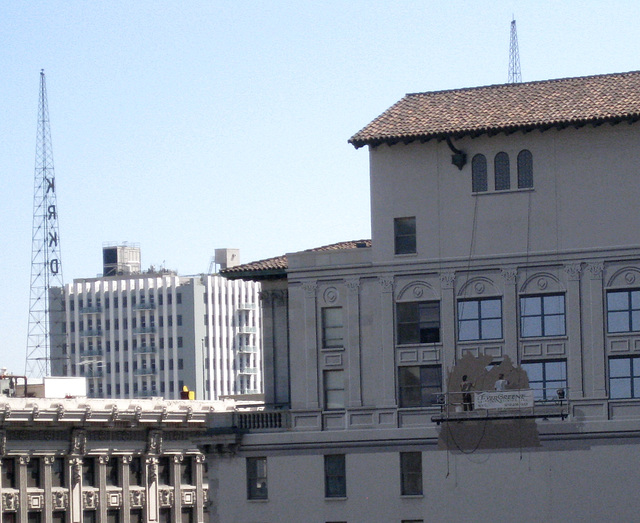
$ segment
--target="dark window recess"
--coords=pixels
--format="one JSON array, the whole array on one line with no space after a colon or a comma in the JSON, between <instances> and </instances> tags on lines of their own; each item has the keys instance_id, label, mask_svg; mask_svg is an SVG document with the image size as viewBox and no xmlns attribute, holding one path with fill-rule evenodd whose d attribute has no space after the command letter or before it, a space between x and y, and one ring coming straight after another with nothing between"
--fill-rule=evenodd
<instances>
[{"instance_id":1,"label":"dark window recess","mask_svg":"<svg viewBox=\"0 0 640 523\"><path fill-rule=\"evenodd\" d=\"M416 229L416 217L407 217L403 218L394 218L394 233L395 253L396 255L405 254L412 254L417 252Z\"/></svg>"},{"instance_id":2,"label":"dark window recess","mask_svg":"<svg viewBox=\"0 0 640 523\"><path fill-rule=\"evenodd\" d=\"M424 343L434 343L440 341L440 306L439 302L406 302L406 303L396 303L397 331L397 344Z\"/></svg>"},{"instance_id":3,"label":"dark window recess","mask_svg":"<svg viewBox=\"0 0 640 523\"><path fill-rule=\"evenodd\" d=\"M487 164L486 157L481 154L476 154L472 159L472 192L485 192L488 190L487 173Z\"/></svg>"},{"instance_id":4,"label":"dark window recess","mask_svg":"<svg viewBox=\"0 0 640 523\"><path fill-rule=\"evenodd\" d=\"M495 157L494 161L495 183L495 191L510 189L510 163L508 154L504 152L499 152Z\"/></svg>"}]
</instances>

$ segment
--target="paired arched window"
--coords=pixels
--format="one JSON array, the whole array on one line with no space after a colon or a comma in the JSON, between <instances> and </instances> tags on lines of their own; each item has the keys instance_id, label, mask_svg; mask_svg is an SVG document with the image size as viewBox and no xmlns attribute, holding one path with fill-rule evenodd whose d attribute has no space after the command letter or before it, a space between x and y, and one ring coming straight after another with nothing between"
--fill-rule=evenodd
<instances>
[{"instance_id":1,"label":"paired arched window","mask_svg":"<svg viewBox=\"0 0 640 523\"><path fill-rule=\"evenodd\" d=\"M482 154L476 154L472 159L472 192L485 192L488 190L487 185L487 164L486 157Z\"/></svg>"},{"instance_id":2,"label":"paired arched window","mask_svg":"<svg viewBox=\"0 0 640 523\"><path fill-rule=\"evenodd\" d=\"M522 150L518 155L517 159L518 179L518 188L533 188L533 177L532 154L529 150Z\"/></svg>"},{"instance_id":3,"label":"paired arched window","mask_svg":"<svg viewBox=\"0 0 640 523\"><path fill-rule=\"evenodd\" d=\"M506 152L498 152L494 159L494 187L495 191L502 191L511 189L510 161L509 156ZM532 153L528 150L521 150L517 157L517 189L533 188L533 166ZM472 159L472 191L475 193L488 191L488 182L487 161L485 155L481 154L475 154Z\"/></svg>"}]
</instances>

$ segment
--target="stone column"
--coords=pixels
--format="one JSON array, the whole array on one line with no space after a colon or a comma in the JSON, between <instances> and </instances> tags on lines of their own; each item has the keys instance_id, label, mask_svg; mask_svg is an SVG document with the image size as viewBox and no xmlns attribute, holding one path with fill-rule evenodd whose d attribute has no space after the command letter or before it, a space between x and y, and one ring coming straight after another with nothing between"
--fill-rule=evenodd
<instances>
[{"instance_id":1,"label":"stone column","mask_svg":"<svg viewBox=\"0 0 640 523\"><path fill-rule=\"evenodd\" d=\"M52 486L52 466L56 456L45 456L43 459L44 470L43 468L43 478L44 499L43 514L45 523L48 523L52 513L53 509Z\"/></svg>"},{"instance_id":2,"label":"stone column","mask_svg":"<svg viewBox=\"0 0 640 523\"><path fill-rule=\"evenodd\" d=\"M394 304L393 289L394 281L392 276L380 276L378 280L380 287L380 317L378 318L380 329L381 375L382 407L393 407L397 406L395 384L396 368L394 334Z\"/></svg>"},{"instance_id":3,"label":"stone column","mask_svg":"<svg viewBox=\"0 0 640 523\"><path fill-rule=\"evenodd\" d=\"M443 377L448 377L450 371L455 364L457 356L456 341L456 331L455 320L456 316L455 289L455 272L444 272L440 274L441 292L441 326L440 326L442 346L443 347L440 359L443 369Z\"/></svg>"},{"instance_id":4,"label":"stone column","mask_svg":"<svg viewBox=\"0 0 640 523\"><path fill-rule=\"evenodd\" d=\"M347 405L351 407L358 407L362 406L362 391L361 358L360 321L359 291L360 285L360 278L353 278L345 281L347 289L346 340L346 345L348 364L348 396Z\"/></svg>"},{"instance_id":5,"label":"stone column","mask_svg":"<svg viewBox=\"0 0 640 523\"><path fill-rule=\"evenodd\" d=\"M26 522L28 517L28 505L27 482L27 465L30 460L30 456L20 456L17 461L17 470L18 476L16 484L17 484L19 491L19 505L17 513L19 514L19 521L23 521Z\"/></svg>"},{"instance_id":6,"label":"stone column","mask_svg":"<svg viewBox=\"0 0 640 523\"><path fill-rule=\"evenodd\" d=\"M319 382L321 379L318 370L317 329L316 295L317 289L317 282L308 282L303 284L303 289L305 294L303 314L304 330L304 346L306 378L306 403L305 408L310 409L320 409L319 396Z\"/></svg>"},{"instance_id":7,"label":"stone column","mask_svg":"<svg viewBox=\"0 0 640 523\"><path fill-rule=\"evenodd\" d=\"M98 467L97 476L98 480L99 498L100 502L96 511L99 515L99 521L106 521L107 513L107 500L106 477L106 472L107 464L110 458L108 454L99 456L97 461Z\"/></svg>"},{"instance_id":8,"label":"stone column","mask_svg":"<svg viewBox=\"0 0 640 523\"><path fill-rule=\"evenodd\" d=\"M69 461L70 469L70 494L69 499L70 517L71 523L81 523L83 510L82 487L82 458L78 456L74 457L71 457Z\"/></svg>"},{"instance_id":9,"label":"stone column","mask_svg":"<svg viewBox=\"0 0 640 523\"><path fill-rule=\"evenodd\" d=\"M196 503L195 507L196 513L196 523L205 523L205 507L208 502L204 494L203 473L205 459L205 455L199 454L195 456L194 455L192 465L196 488Z\"/></svg>"},{"instance_id":10,"label":"stone column","mask_svg":"<svg viewBox=\"0 0 640 523\"><path fill-rule=\"evenodd\" d=\"M517 313L518 307L517 299L518 301L516 284L517 280L517 268L508 268L501 271L504 282L503 309L503 336L505 345L503 355L509 357L514 365L519 364L518 353L518 317Z\"/></svg>"},{"instance_id":11,"label":"stone column","mask_svg":"<svg viewBox=\"0 0 640 523\"><path fill-rule=\"evenodd\" d=\"M183 455L173 455L171 477L173 486L174 500L172 510L173 521L181 521L182 500L181 481L181 472L180 467L184 457Z\"/></svg>"},{"instance_id":12,"label":"stone column","mask_svg":"<svg viewBox=\"0 0 640 523\"><path fill-rule=\"evenodd\" d=\"M121 457L121 470L122 476L121 476L122 498L121 508L122 512L122 516L121 521L125 522L129 520L131 507L130 500L130 464L132 460L132 455L126 455Z\"/></svg>"},{"instance_id":13,"label":"stone column","mask_svg":"<svg viewBox=\"0 0 640 523\"><path fill-rule=\"evenodd\" d=\"M152 454L145 457L145 468L144 479L146 487L146 507L147 521L152 522L158 521L159 510L158 495L158 458Z\"/></svg>"},{"instance_id":14,"label":"stone column","mask_svg":"<svg viewBox=\"0 0 640 523\"><path fill-rule=\"evenodd\" d=\"M585 284L584 325L584 345L582 353L584 368L584 396L603 399L607 397L606 368L606 349L605 345L606 333L606 325L604 319L606 309L604 299L604 285L603 278L604 266L603 262L593 262L587 264L586 269L589 277ZM573 391L573 382L568 385Z\"/></svg>"},{"instance_id":15,"label":"stone column","mask_svg":"<svg viewBox=\"0 0 640 523\"><path fill-rule=\"evenodd\" d=\"M583 397L582 346L581 307L582 303L581 294L581 276L582 268L580 263L564 265L564 269L567 275L566 316L566 323L567 327L566 332L568 341L567 350L567 382L569 397L571 399Z\"/></svg>"}]
</instances>

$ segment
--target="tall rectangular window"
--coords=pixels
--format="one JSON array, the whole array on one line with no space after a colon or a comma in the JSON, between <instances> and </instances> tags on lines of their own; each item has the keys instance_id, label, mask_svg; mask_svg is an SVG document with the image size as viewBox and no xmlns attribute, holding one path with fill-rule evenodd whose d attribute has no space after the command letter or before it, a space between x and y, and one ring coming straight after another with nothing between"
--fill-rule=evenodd
<instances>
[{"instance_id":1,"label":"tall rectangular window","mask_svg":"<svg viewBox=\"0 0 640 523\"><path fill-rule=\"evenodd\" d=\"M326 307L322 309L322 344L323 348L340 348L344 346L343 335L343 318L342 307Z\"/></svg>"},{"instance_id":2,"label":"tall rectangular window","mask_svg":"<svg viewBox=\"0 0 640 523\"><path fill-rule=\"evenodd\" d=\"M129 482L131 486L142 486L142 458L138 456L132 457L129 466Z\"/></svg>"},{"instance_id":3,"label":"tall rectangular window","mask_svg":"<svg viewBox=\"0 0 640 523\"><path fill-rule=\"evenodd\" d=\"M345 455L343 454L324 455L325 475L325 497L330 498L342 498L346 497L346 478Z\"/></svg>"},{"instance_id":4,"label":"tall rectangular window","mask_svg":"<svg viewBox=\"0 0 640 523\"><path fill-rule=\"evenodd\" d=\"M553 400L558 399L558 391L562 390L562 394L566 394L567 382L566 360L558 360L556 361L522 362L521 367L527 374L529 382L529 386L534 392L534 397L536 401L543 400Z\"/></svg>"},{"instance_id":5,"label":"tall rectangular window","mask_svg":"<svg viewBox=\"0 0 640 523\"><path fill-rule=\"evenodd\" d=\"M96 479L96 475L95 458L85 457L82 464L82 481L83 487L97 487Z\"/></svg>"},{"instance_id":6,"label":"tall rectangular window","mask_svg":"<svg viewBox=\"0 0 640 523\"><path fill-rule=\"evenodd\" d=\"M66 470L65 459L62 457L56 457L53 461L51 466L52 476L52 487L66 487Z\"/></svg>"},{"instance_id":7,"label":"tall rectangular window","mask_svg":"<svg viewBox=\"0 0 640 523\"><path fill-rule=\"evenodd\" d=\"M16 462L15 458L3 458L2 461L2 480L1 482L2 488L16 488L16 479L17 477Z\"/></svg>"},{"instance_id":8,"label":"tall rectangular window","mask_svg":"<svg viewBox=\"0 0 640 523\"><path fill-rule=\"evenodd\" d=\"M640 290L624 290L622 291L609 291L607 294L607 320L609 333L626 332L635 332L640 331Z\"/></svg>"},{"instance_id":9,"label":"tall rectangular window","mask_svg":"<svg viewBox=\"0 0 640 523\"><path fill-rule=\"evenodd\" d=\"M190 456L185 456L180 464L180 478L181 484L190 485L194 484L193 479L193 467L192 469L193 460Z\"/></svg>"},{"instance_id":10,"label":"tall rectangular window","mask_svg":"<svg viewBox=\"0 0 640 523\"><path fill-rule=\"evenodd\" d=\"M501 298L487 298L483 299L462 300L458 302L458 337L459 341L476 340L498 339L502 338L502 307Z\"/></svg>"},{"instance_id":11,"label":"tall rectangular window","mask_svg":"<svg viewBox=\"0 0 640 523\"><path fill-rule=\"evenodd\" d=\"M40 458L31 457L27 464L27 487L41 488L41 463Z\"/></svg>"},{"instance_id":12,"label":"tall rectangular window","mask_svg":"<svg viewBox=\"0 0 640 523\"><path fill-rule=\"evenodd\" d=\"M115 487L120 486L120 465L118 457L112 457L107 461L106 468L106 482L107 486L113 486Z\"/></svg>"},{"instance_id":13,"label":"tall rectangular window","mask_svg":"<svg viewBox=\"0 0 640 523\"><path fill-rule=\"evenodd\" d=\"M344 372L343 370L324 370L324 390L325 410L337 409L341 409L345 407L345 395Z\"/></svg>"},{"instance_id":14,"label":"tall rectangular window","mask_svg":"<svg viewBox=\"0 0 640 523\"><path fill-rule=\"evenodd\" d=\"M522 337L537 337L560 336L565 335L565 297L561 294L556 295L547 295L523 297L520 298L520 325Z\"/></svg>"},{"instance_id":15,"label":"tall rectangular window","mask_svg":"<svg viewBox=\"0 0 640 523\"><path fill-rule=\"evenodd\" d=\"M268 499L267 480L267 458L265 457L246 458L247 497L247 499Z\"/></svg>"},{"instance_id":16,"label":"tall rectangular window","mask_svg":"<svg viewBox=\"0 0 640 523\"><path fill-rule=\"evenodd\" d=\"M394 218L394 232L395 254L412 254L417 252L416 233L416 217L406 217L402 218Z\"/></svg>"},{"instance_id":17,"label":"tall rectangular window","mask_svg":"<svg viewBox=\"0 0 640 523\"><path fill-rule=\"evenodd\" d=\"M431 406L437 404L437 397L442 391L442 373L440 365L430 365L426 366L402 366L398 368L399 398L400 407L420 407Z\"/></svg>"},{"instance_id":18,"label":"tall rectangular window","mask_svg":"<svg viewBox=\"0 0 640 523\"><path fill-rule=\"evenodd\" d=\"M171 485L171 459L167 456L163 456L158 459L158 483L161 485Z\"/></svg>"},{"instance_id":19,"label":"tall rectangular window","mask_svg":"<svg viewBox=\"0 0 640 523\"><path fill-rule=\"evenodd\" d=\"M440 341L440 306L439 302L406 302L406 303L396 303L397 335L397 344L434 343Z\"/></svg>"},{"instance_id":20,"label":"tall rectangular window","mask_svg":"<svg viewBox=\"0 0 640 523\"><path fill-rule=\"evenodd\" d=\"M400 452L400 459L401 485L401 495L423 495L422 472L422 452Z\"/></svg>"},{"instance_id":21,"label":"tall rectangular window","mask_svg":"<svg viewBox=\"0 0 640 523\"><path fill-rule=\"evenodd\" d=\"M609 359L609 395L611 399L628 398L640 398L640 357L619 357Z\"/></svg>"}]
</instances>

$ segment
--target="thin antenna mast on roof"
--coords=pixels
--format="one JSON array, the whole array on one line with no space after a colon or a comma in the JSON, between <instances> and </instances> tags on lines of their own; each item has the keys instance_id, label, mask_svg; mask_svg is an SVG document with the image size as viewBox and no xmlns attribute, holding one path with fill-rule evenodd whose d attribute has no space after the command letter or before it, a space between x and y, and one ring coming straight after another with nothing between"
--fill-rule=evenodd
<instances>
[{"instance_id":1,"label":"thin antenna mast on roof","mask_svg":"<svg viewBox=\"0 0 640 523\"><path fill-rule=\"evenodd\" d=\"M522 81L517 37L516 22L514 17L511 22L510 39L509 65L508 74L508 83L521 83Z\"/></svg>"}]
</instances>

